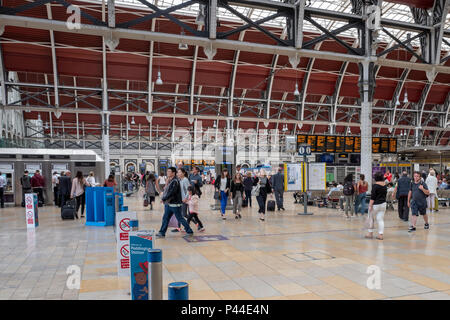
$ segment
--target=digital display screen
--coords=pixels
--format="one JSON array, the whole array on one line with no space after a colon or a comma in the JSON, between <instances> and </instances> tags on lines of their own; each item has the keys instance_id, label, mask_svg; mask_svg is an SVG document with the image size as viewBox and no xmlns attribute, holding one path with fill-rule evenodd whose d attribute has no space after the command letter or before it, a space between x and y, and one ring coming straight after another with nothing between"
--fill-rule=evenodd
<instances>
[{"instance_id":1,"label":"digital display screen","mask_svg":"<svg viewBox=\"0 0 450 320\"><path fill-rule=\"evenodd\" d=\"M354 148L354 137L345 137L345 147L344 151L349 153L353 152Z\"/></svg>"},{"instance_id":2,"label":"digital display screen","mask_svg":"<svg viewBox=\"0 0 450 320\"><path fill-rule=\"evenodd\" d=\"M381 143L380 152L383 153L388 153L389 151L389 138L381 138Z\"/></svg>"},{"instance_id":3,"label":"digital display screen","mask_svg":"<svg viewBox=\"0 0 450 320\"><path fill-rule=\"evenodd\" d=\"M335 159L334 155L330 154L322 154L321 156L320 154L319 162L321 162L332 163L330 164L334 163L334 159Z\"/></svg>"},{"instance_id":4,"label":"digital display screen","mask_svg":"<svg viewBox=\"0 0 450 320\"><path fill-rule=\"evenodd\" d=\"M348 137L344 136L309 135L308 135L297 135L297 149L302 144L307 144L311 146L311 152L343 153L341 152L352 153L361 153L361 137L352 136ZM381 137L372 137L372 153L397 153L397 138Z\"/></svg>"},{"instance_id":5,"label":"digital display screen","mask_svg":"<svg viewBox=\"0 0 450 320\"><path fill-rule=\"evenodd\" d=\"M317 136L311 135L310 134L307 138L307 144L310 145L311 149L311 152L316 152L316 146Z\"/></svg>"},{"instance_id":6,"label":"digital display screen","mask_svg":"<svg viewBox=\"0 0 450 320\"><path fill-rule=\"evenodd\" d=\"M345 137L338 136L337 138L336 136L336 147L335 152L344 152L345 146Z\"/></svg>"},{"instance_id":7,"label":"digital display screen","mask_svg":"<svg viewBox=\"0 0 450 320\"><path fill-rule=\"evenodd\" d=\"M361 151L361 137L355 137L354 142L354 152L356 153L360 153Z\"/></svg>"},{"instance_id":8,"label":"digital display screen","mask_svg":"<svg viewBox=\"0 0 450 320\"><path fill-rule=\"evenodd\" d=\"M326 147L326 151L329 152L335 152L336 148L336 137L334 136L327 136L326 141L327 139Z\"/></svg>"},{"instance_id":9,"label":"digital display screen","mask_svg":"<svg viewBox=\"0 0 450 320\"><path fill-rule=\"evenodd\" d=\"M316 147L316 152L325 152L326 150L326 136L317 136Z\"/></svg>"}]
</instances>

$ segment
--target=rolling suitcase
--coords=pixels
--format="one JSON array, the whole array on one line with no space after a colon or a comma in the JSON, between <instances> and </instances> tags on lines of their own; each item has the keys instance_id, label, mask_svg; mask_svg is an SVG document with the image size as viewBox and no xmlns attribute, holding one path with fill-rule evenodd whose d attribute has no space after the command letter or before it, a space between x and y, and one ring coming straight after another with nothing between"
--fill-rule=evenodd
<instances>
[{"instance_id":1,"label":"rolling suitcase","mask_svg":"<svg viewBox=\"0 0 450 320\"><path fill-rule=\"evenodd\" d=\"M267 211L275 211L275 201L273 200L269 200L267 204Z\"/></svg>"},{"instance_id":2,"label":"rolling suitcase","mask_svg":"<svg viewBox=\"0 0 450 320\"><path fill-rule=\"evenodd\" d=\"M65 220L69 219L74 220L76 212L76 203L75 199L71 199L73 200L68 200L65 205L61 208L61 217L64 221Z\"/></svg>"}]
</instances>

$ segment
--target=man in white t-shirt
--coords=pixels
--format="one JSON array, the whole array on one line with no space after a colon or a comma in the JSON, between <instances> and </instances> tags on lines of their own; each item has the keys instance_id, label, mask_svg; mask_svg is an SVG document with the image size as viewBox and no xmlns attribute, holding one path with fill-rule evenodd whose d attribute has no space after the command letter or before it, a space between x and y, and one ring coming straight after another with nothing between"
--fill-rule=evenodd
<instances>
[{"instance_id":1,"label":"man in white t-shirt","mask_svg":"<svg viewBox=\"0 0 450 320\"><path fill-rule=\"evenodd\" d=\"M59 185L59 179L60 175L55 171L54 173L53 171L52 182L52 186L54 197L54 202L55 206L58 206L59 202L59 195L58 191Z\"/></svg>"}]
</instances>

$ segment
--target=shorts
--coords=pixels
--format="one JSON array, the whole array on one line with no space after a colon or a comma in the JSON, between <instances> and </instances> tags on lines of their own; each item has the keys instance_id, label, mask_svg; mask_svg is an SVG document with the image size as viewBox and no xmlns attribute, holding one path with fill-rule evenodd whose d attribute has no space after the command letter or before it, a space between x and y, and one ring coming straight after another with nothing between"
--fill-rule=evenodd
<instances>
[{"instance_id":1,"label":"shorts","mask_svg":"<svg viewBox=\"0 0 450 320\"><path fill-rule=\"evenodd\" d=\"M411 201L411 209L412 215L417 216L419 216L419 212L420 214L421 215L426 215L426 211L427 207L426 205L424 206L418 206L415 201Z\"/></svg>"}]
</instances>

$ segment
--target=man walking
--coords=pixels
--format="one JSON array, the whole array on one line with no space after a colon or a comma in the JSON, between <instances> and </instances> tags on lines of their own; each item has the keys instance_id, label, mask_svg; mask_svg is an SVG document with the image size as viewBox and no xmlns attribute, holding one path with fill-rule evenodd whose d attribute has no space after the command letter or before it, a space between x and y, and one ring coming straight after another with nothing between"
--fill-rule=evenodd
<instances>
[{"instance_id":1,"label":"man walking","mask_svg":"<svg viewBox=\"0 0 450 320\"><path fill-rule=\"evenodd\" d=\"M196 194L200 197L202 193L201 191L201 187L203 186L202 178L200 174L200 170L198 167L194 167L193 169L193 173L189 175L189 180L191 184L194 188Z\"/></svg>"},{"instance_id":2,"label":"man walking","mask_svg":"<svg viewBox=\"0 0 450 320\"><path fill-rule=\"evenodd\" d=\"M70 171L66 171L64 176L59 177L59 189L60 203L60 207L62 207L65 205L66 201L70 199L70 193L72 188L71 173Z\"/></svg>"},{"instance_id":3,"label":"man walking","mask_svg":"<svg viewBox=\"0 0 450 320\"><path fill-rule=\"evenodd\" d=\"M40 171L36 169L35 173L31 179L31 184L34 193L37 193L38 198L38 202L43 205L44 203L43 192L45 181L44 183L44 179L41 174L40 176Z\"/></svg>"},{"instance_id":4,"label":"man walking","mask_svg":"<svg viewBox=\"0 0 450 320\"><path fill-rule=\"evenodd\" d=\"M409 228L409 232L416 231L416 226L417 218L419 214L423 216L425 223L424 229L429 229L428 217L426 213L427 209L427 197L430 193L427 186L425 182L422 181L421 173L416 171L414 174L414 180L411 184L410 189L408 196L408 205L411 209L412 217L412 223Z\"/></svg>"},{"instance_id":5,"label":"man walking","mask_svg":"<svg viewBox=\"0 0 450 320\"><path fill-rule=\"evenodd\" d=\"M284 183L284 176L282 173L283 168L279 167L277 172L276 174L272 176L271 182L272 186L272 191L275 195L276 202L278 209L278 211L282 210L284 211L285 209L283 203L283 195L285 186Z\"/></svg>"},{"instance_id":6,"label":"man walking","mask_svg":"<svg viewBox=\"0 0 450 320\"><path fill-rule=\"evenodd\" d=\"M30 173L26 170L25 169L24 174L20 179L20 183L22 187L22 207L25 207L25 194L30 193L32 193L31 179L28 174Z\"/></svg>"},{"instance_id":7,"label":"man walking","mask_svg":"<svg viewBox=\"0 0 450 320\"><path fill-rule=\"evenodd\" d=\"M0 172L0 208L4 208L4 189L6 185L6 179L2 176L2 172Z\"/></svg>"},{"instance_id":8,"label":"man walking","mask_svg":"<svg viewBox=\"0 0 450 320\"><path fill-rule=\"evenodd\" d=\"M393 194L393 197L396 197L398 201L398 210L399 218L404 221L408 221L409 214L408 197L409 192L411 185L411 179L407 176L407 172L403 170L402 175L398 181Z\"/></svg>"},{"instance_id":9,"label":"man walking","mask_svg":"<svg viewBox=\"0 0 450 320\"><path fill-rule=\"evenodd\" d=\"M160 230L156 236L159 238L164 238L167 230L170 219L174 213L179 222L183 225L185 229L187 234L192 235L193 231L189 225L181 214L182 198L180 184L179 180L176 177L176 167L170 167L167 171L167 176L170 180L170 181L164 190L161 200L165 202L164 209L164 213L162 223Z\"/></svg>"}]
</instances>

